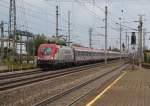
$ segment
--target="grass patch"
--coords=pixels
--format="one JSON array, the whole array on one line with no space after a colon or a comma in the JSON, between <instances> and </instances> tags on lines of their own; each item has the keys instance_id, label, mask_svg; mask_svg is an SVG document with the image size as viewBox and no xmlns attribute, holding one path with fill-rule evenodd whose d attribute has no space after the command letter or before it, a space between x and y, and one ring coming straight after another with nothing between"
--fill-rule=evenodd
<instances>
[{"instance_id":1,"label":"grass patch","mask_svg":"<svg viewBox=\"0 0 150 106\"><path fill-rule=\"evenodd\" d=\"M35 67L34 63L22 63L22 64L17 62L13 62L7 59L5 60L4 61L5 65L7 66L9 70L13 70L11 69L15 70L26 69L34 68Z\"/></svg>"}]
</instances>

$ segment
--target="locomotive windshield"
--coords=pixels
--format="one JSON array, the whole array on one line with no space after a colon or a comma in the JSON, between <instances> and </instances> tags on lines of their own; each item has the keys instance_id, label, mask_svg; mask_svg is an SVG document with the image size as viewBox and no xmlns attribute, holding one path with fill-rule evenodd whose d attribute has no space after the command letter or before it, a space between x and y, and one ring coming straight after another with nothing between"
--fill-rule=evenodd
<instances>
[{"instance_id":1,"label":"locomotive windshield","mask_svg":"<svg viewBox=\"0 0 150 106\"><path fill-rule=\"evenodd\" d=\"M51 53L51 48L41 48L41 51L42 55L50 55Z\"/></svg>"}]
</instances>

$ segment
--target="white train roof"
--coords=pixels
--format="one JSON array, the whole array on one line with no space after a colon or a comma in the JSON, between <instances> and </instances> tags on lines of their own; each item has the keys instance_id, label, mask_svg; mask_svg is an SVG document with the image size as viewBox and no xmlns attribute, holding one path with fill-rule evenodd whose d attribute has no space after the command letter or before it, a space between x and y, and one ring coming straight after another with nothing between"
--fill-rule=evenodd
<instances>
[{"instance_id":1,"label":"white train roof","mask_svg":"<svg viewBox=\"0 0 150 106\"><path fill-rule=\"evenodd\" d=\"M79 47L73 46L74 49L78 51L85 51L89 52L87 51L97 52L104 53L105 51L104 50L96 49L89 48L83 47ZM109 53L120 54L120 52L111 51L107 51L107 53ZM129 53L122 52L122 54L127 54Z\"/></svg>"}]
</instances>

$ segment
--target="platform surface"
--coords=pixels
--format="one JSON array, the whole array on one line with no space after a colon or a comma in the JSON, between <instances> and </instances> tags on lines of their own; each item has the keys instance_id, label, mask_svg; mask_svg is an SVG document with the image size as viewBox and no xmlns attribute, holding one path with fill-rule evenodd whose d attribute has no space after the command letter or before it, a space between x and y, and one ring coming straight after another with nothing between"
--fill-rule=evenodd
<instances>
[{"instance_id":1,"label":"platform surface","mask_svg":"<svg viewBox=\"0 0 150 106\"><path fill-rule=\"evenodd\" d=\"M93 103L91 106L150 106L150 70L146 69L143 69L141 70L138 69L134 71L127 71L124 76L123 76L100 97L95 101Z\"/></svg>"}]
</instances>

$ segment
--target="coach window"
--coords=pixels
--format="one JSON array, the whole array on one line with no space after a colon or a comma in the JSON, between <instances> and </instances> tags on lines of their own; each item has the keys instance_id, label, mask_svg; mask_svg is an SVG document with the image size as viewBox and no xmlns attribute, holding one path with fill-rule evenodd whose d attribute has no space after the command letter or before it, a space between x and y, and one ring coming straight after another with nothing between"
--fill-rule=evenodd
<instances>
[{"instance_id":1,"label":"coach window","mask_svg":"<svg viewBox=\"0 0 150 106\"><path fill-rule=\"evenodd\" d=\"M82 52L82 56L85 56L85 52Z\"/></svg>"},{"instance_id":2,"label":"coach window","mask_svg":"<svg viewBox=\"0 0 150 106\"><path fill-rule=\"evenodd\" d=\"M78 56L78 51L75 51L75 55Z\"/></svg>"},{"instance_id":3,"label":"coach window","mask_svg":"<svg viewBox=\"0 0 150 106\"><path fill-rule=\"evenodd\" d=\"M79 55L78 51L75 51L77 57Z\"/></svg>"},{"instance_id":4,"label":"coach window","mask_svg":"<svg viewBox=\"0 0 150 106\"><path fill-rule=\"evenodd\" d=\"M78 54L79 52L79 56L81 56L81 52L79 50Z\"/></svg>"},{"instance_id":5,"label":"coach window","mask_svg":"<svg viewBox=\"0 0 150 106\"><path fill-rule=\"evenodd\" d=\"M81 52L81 56L84 56L84 52Z\"/></svg>"},{"instance_id":6,"label":"coach window","mask_svg":"<svg viewBox=\"0 0 150 106\"><path fill-rule=\"evenodd\" d=\"M88 56L88 52L86 52L86 56Z\"/></svg>"},{"instance_id":7,"label":"coach window","mask_svg":"<svg viewBox=\"0 0 150 106\"><path fill-rule=\"evenodd\" d=\"M88 56L90 56L90 52L88 52Z\"/></svg>"}]
</instances>

